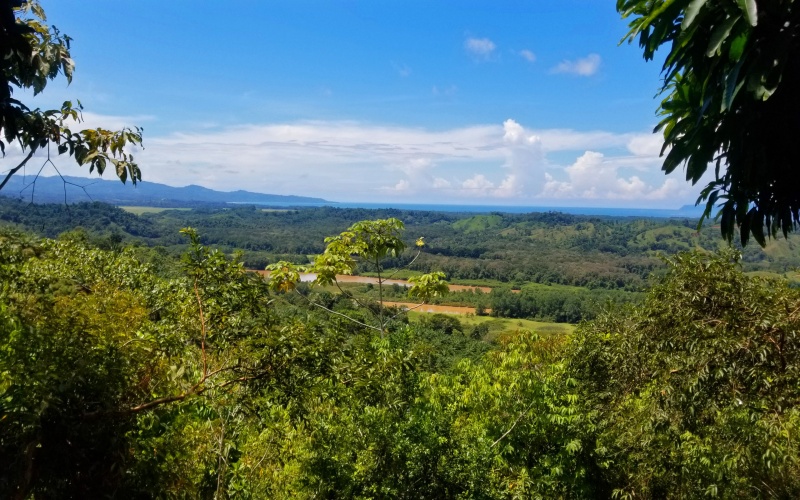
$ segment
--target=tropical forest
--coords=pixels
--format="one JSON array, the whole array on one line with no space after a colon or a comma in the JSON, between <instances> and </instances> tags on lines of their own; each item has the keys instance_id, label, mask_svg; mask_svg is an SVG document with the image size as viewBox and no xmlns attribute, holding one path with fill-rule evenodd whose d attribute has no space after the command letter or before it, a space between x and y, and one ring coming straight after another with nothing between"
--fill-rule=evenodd
<instances>
[{"instance_id":1,"label":"tropical forest","mask_svg":"<svg viewBox=\"0 0 800 500\"><path fill-rule=\"evenodd\" d=\"M148 177L147 136L140 127L90 128L92 116L78 100L45 110L34 97L73 77L75 41L55 27L36 0L1 0L0 5L0 148L0 498L19 499L297 499L799 498L800 494L800 236L800 175L792 144L800 129L800 7L791 0L618 0L605 6L631 30L614 35L634 48L642 66L662 63L656 132L660 170L698 186L699 216L640 216L541 210L520 211L391 207L207 202L136 205L67 199L72 180L60 169L113 178L127 190L144 189ZM53 165L65 192L65 200L43 200L35 191L41 169ZM465 45L479 55L488 45Z\"/></svg>"}]
</instances>

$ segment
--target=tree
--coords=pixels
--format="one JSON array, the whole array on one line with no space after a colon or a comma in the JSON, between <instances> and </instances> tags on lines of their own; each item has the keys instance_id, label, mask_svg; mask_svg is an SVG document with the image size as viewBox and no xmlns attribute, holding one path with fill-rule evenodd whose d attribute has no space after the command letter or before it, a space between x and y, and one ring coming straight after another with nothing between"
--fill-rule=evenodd
<instances>
[{"instance_id":1,"label":"tree","mask_svg":"<svg viewBox=\"0 0 800 500\"><path fill-rule=\"evenodd\" d=\"M617 9L624 18L633 17L626 38L631 42L637 35L646 60L651 60L660 46L669 45L663 68L664 82L661 92L667 95L658 108L662 119L654 130L664 132L663 169L667 174L685 164L687 180L695 184L713 163L715 176L703 189L697 203L706 202L703 219L709 218L716 205L720 208L722 235L730 240L738 224L743 245L751 235L763 246L767 237L783 232L784 236L800 223L800 174L793 144L800 133L800 96L796 91L800 83L800 9L793 0L766 1L762 0L617 0Z\"/></svg>"},{"instance_id":2,"label":"tree","mask_svg":"<svg viewBox=\"0 0 800 500\"><path fill-rule=\"evenodd\" d=\"M715 257L697 252L680 254L668 260L669 273L649 291L643 304L604 312L597 319L579 326L572 340L574 348L569 355L570 375L579 381L586 412L596 422L595 458L603 471L601 480L613 485L619 498L698 498L706 495L727 498L797 498L800 492L800 446L796 438L800 425L800 293L783 281L746 276L738 265L739 254L729 249Z\"/></svg>"},{"instance_id":3,"label":"tree","mask_svg":"<svg viewBox=\"0 0 800 500\"><path fill-rule=\"evenodd\" d=\"M322 286L336 285L340 292L354 300L359 301L340 288L336 276L353 274L360 262L369 266L377 273L379 297L378 312L378 326L368 325L331 310L320 304L313 304L332 313L344 316L384 335L387 324L393 317L384 318L383 293L384 283L394 275L397 271L384 278L386 257L397 257L405 250L406 246L401 237L404 226L403 222L395 218L359 221L339 235L325 238L326 247L324 253L316 256L313 266L307 268L283 261L267 266L270 272L270 286L274 291L285 292L293 290L300 279L300 272L307 271L316 274L314 284ZM435 297L448 293L449 289L443 272L434 272L409 278L409 296L423 300L420 306ZM406 267L410 266L420 254L425 240L420 237L416 242L418 250L416 255Z\"/></svg>"},{"instance_id":4,"label":"tree","mask_svg":"<svg viewBox=\"0 0 800 500\"><path fill-rule=\"evenodd\" d=\"M0 61L0 152L5 158L7 145L16 143L24 156L20 161L7 170L0 184L1 191L11 177L24 167L38 150L47 154L42 168L48 164L55 166L51 159L51 145L59 155L68 154L80 165L89 165L89 172L97 171L101 176L110 163L123 183L129 178L134 184L141 179L141 172L131 153L125 147L142 145L142 130L138 127L112 131L101 128L73 132L69 125L82 122L82 104L65 101L60 109L43 110L29 108L13 94L30 88L36 96L44 90L49 81L62 75L71 83L75 64L70 56L70 46L72 39L53 26L47 26L45 12L36 0L0 0L0 46L3 54Z\"/></svg>"}]
</instances>

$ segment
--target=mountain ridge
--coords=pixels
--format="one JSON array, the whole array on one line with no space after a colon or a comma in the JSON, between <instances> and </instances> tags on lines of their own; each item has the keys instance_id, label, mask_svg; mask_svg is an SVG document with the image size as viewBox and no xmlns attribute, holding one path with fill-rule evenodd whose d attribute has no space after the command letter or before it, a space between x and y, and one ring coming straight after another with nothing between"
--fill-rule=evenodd
<instances>
[{"instance_id":1,"label":"mountain ridge","mask_svg":"<svg viewBox=\"0 0 800 500\"><path fill-rule=\"evenodd\" d=\"M60 177L56 176L47 177L39 176L34 181L30 180L33 176L26 177L15 175L0 193L6 197L31 199L35 203L78 203L88 201L98 201L118 205L136 205L165 207L190 206L206 204L250 203L332 203L326 199L293 195L282 195L252 192L243 190L229 191L220 191L193 184L188 186L178 187L153 182L139 181L135 187L128 183L124 184L117 179L110 180L69 176Z\"/></svg>"}]
</instances>

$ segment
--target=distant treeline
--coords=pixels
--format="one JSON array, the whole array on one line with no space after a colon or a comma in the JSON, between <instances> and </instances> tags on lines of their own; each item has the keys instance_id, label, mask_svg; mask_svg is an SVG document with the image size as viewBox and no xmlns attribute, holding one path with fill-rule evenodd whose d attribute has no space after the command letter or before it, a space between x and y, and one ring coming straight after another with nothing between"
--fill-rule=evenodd
<instances>
[{"instance_id":1,"label":"distant treeline","mask_svg":"<svg viewBox=\"0 0 800 500\"><path fill-rule=\"evenodd\" d=\"M269 263L284 260L302 264L323 250L325 237L342 231L355 221L393 217L405 221L409 246L417 237L425 236L426 246L412 268L418 271L443 270L449 279L493 286L521 287L527 283L571 285L596 290L643 291L651 276L663 274L665 268L660 256L694 249L714 251L728 244L719 238L718 229L709 224L698 233L695 220L581 216L555 212L522 214L485 214L379 209L309 208L280 211L250 206L172 210L136 215L103 203L63 204L32 204L0 197L0 220L46 237L56 237L63 232L83 228L87 238L100 247L130 244L163 247L165 254L178 255L187 247L178 230L186 226L196 227L203 243L229 252L240 251L246 267L262 269ZM797 236L773 241L764 250L753 243L743 250L744 271L764 271L783 274L800 266L800 254ZM408 252L388 264L399 267L408 264L414 255ZM531 308L509 306L510 310L527 310Z\"/></svg>"}]
</instances>

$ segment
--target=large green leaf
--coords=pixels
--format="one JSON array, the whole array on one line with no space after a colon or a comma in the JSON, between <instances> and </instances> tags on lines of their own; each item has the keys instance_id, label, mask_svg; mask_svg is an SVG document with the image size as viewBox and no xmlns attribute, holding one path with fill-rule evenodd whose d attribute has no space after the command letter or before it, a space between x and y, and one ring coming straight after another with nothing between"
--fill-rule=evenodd
<instances>
[{"instance_id":1,"label":"large green leaf","mask_svg":"<svg viewBox=\"0 0 800 500\"><path fill-rule=\"evenodd\" d=\"M703 6L706 4L707 0L692 0L690 4L687 6L681 26L681 29L684 31L688 29L692 24Z\"/></svg>"},{"instance_id":2,"label":"large green leaf","mask_svg":"<svg viewBox=\"0 0 800 500\"><path fill-rule=\"evenodd\" d=\"M754 27L757 25L757 7L756 0L737 0L741 10L745 14L750 25Z\"/></svg>"},{"instance_id":3,"label":"large green leaf","mask_svg":"<svg viewBox=\"0 0 800 500\"><path fill-rule=\"evenodd\" d=\"M737 22L741 19L741 15L726 18L721 24L716 27L712 33L708 46L706 50L706 55L709 57L716 55L722 45L730 34L732 29Z\"/></svg>"}]
</instances>

